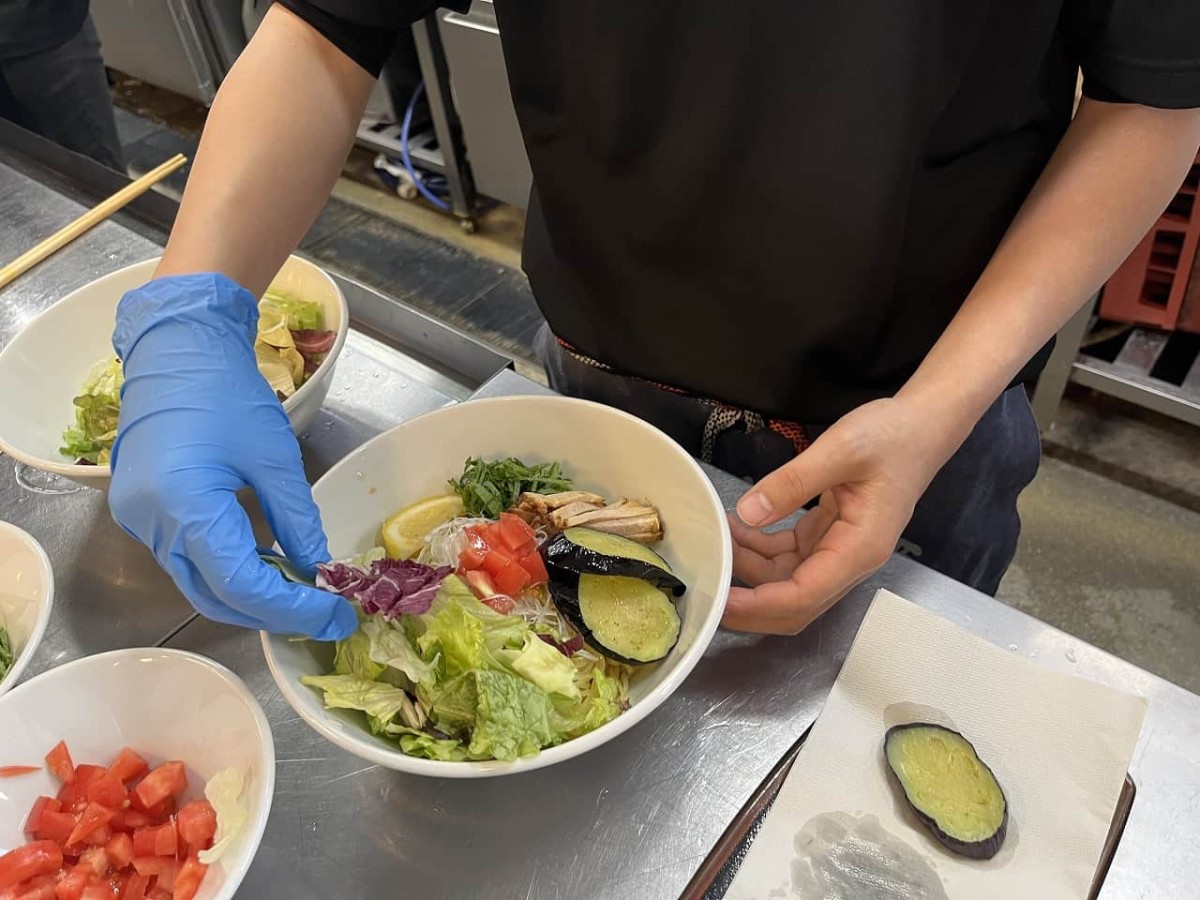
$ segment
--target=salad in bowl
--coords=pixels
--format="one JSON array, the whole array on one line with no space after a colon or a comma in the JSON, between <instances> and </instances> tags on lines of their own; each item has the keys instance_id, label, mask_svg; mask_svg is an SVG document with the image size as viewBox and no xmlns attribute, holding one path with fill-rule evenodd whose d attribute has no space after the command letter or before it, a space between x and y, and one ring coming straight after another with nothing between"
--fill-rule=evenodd
<instances>
[{"instance_id":1,"label":"salad in bowl","mask_svg":"<svg viewBox=\"0 0 1200 900\"><path fill-rule=\"evenodd\" d=\"M730 581L732 555L723 505L700 466L659 430L621 411L585 401L553 396L518 396L466 402L420 416L373 439L339 462L313 486L334 561L317 567L316 586L340 594L355 606L360 626L346 641L324 643L263 633L262 641L269 668L283 696L306 722L332 742L370 762L411 773L447 777L481 777L515 773L561 762L604 744L640 722L676 690L704 653L719 623Z\"/></svg>"}]
</instances>

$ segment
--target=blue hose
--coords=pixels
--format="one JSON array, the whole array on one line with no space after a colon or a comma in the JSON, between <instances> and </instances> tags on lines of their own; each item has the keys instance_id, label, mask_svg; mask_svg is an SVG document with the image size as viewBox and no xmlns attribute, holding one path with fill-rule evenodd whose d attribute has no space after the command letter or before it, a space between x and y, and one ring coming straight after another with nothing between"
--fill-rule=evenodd
<instances>
[{"instance_id":1,"label":"blue hose","mask_svg":"<svg viewBox=\"0 0 1200 900\"><path fill-rule=\"evenodd\" d=\"M451 207L449 203L429 190L412 165L409 149L409 138L413 114L416 104L425 91L423 80L413 92L402 120L400 141L401 147L402 162L405 169L419 193L427 200L438 208L444 211L450 211Z\"/></svg>"}]
</instances>

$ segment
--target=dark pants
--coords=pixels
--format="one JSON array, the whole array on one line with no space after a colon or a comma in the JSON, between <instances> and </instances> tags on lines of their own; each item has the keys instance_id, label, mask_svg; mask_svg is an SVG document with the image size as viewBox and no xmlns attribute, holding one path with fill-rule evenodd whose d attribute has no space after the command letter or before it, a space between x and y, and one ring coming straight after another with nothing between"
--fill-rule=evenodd
<instances>
[{"instance_id":1,"label":"dark pants","mask_svg":"<svg viewBox=\"0 0 1200 900\"><path fill-rule=\"evenodd\" d=\"M116 171L124 172L123 154L117 132L112 100L100 50L99 38L89 15L78 34L59 46L43 52L0 61L0 115L73 151L90 157Z\"/></svg>"},{"instance_id":2,"label":"dark pants","mask_svg":"<svg viewBox=\"0 0 1200 900\"><path fill-rule=\"evenodd\" d=\"M1041 453L1039 432L1023 387L1018 386L1004 392L984 415L957 453L943 466L918 503L898 549L950 577L986 593L994 594L1015 553L1021 525L1015 501L1037 472ZM621 408L656 425L694 455L698 455L704 429L712 408L707 404L581 363L559 347L545 327L537 339L537 349L554 390ZM756 480L796 456L793 444L784 437L765 428L751 433L739 429L725 432L714 443L712 464L747 480ZM820 434L821 426L806 426L811 438Z\"/></svg>"}]
</instances>

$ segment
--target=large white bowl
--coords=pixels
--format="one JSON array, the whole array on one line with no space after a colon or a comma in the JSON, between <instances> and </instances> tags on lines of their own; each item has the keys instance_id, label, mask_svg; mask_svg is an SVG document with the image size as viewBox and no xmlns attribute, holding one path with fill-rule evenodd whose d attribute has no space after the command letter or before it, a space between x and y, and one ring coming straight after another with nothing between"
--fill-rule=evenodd
<instances>
[{"instance_id":1,"label":"large white bowl","mask_svg":"<svg viewBox=\"0 0 1200 900\"><path fill-rule=\"evenodd\" d=\"M54 580L51 564L43 548L33 537L14 525L0 520L0 625L6 627L13 646L14 662L6 675L0 679L0 696L17 684L43 638L51 613L54 594Z\"/></svg>"},{"instance_id":2,"label":"large white bowl","mask_svg":"<svg viewBox=\"0 0 1200 900\"><path fill-rule=\"evenodd\" d=\"M233 673L202 656L175 650L151 648L119 650L87 657L43 673L0 698L0 721L11 724L0 729L0 765L40 765L45 754L60 740L65 740L75 763L107 764L126 745L143 755L153 766L174 758L185 761L189 782L185 800L202 796L205 782L222 769L238 766L249 772L244 799L250 815L246 827L226 855L208 869L197 900L230 900L257 852L270 812L274 788L275 756L271 731L262 710L244 683ZM46 770L31 775L7 779L0 783L0 854L28 841L21 828L37 796L55 794L59 786Z\"/></svg>"},{"instance_id":3,"label":"large white bowl","mask_svg":"<svg viewBox=\"0 0 1200 900\"><path fill-rule=\"evenodd\" d=\"M402 754L394 743L368 733L362 713L324 708L320 691L301 685L300 676L330 672L333 645L290 641L284 636L262 635L268 665L284 697L313 728L338 746L371 762L397 770L438 777L481 777L522 772L567 760L599 747L645 718L677 689L704 653L720 621L730 584L732 551L722 503L702 469L675 442L647 423L610 407L564 397L522 396L468 402L423 415L373 439L333 467L313 486L334 559L370 549L382 521L402 505L447 490L447 478L459 476L466 458L515 456L530 464L559 460L578 486L613 497L646 497L661 510L666 538L659 549L689 588L679 604L683 628L677 645L665 661L643 668L631 687L631 709L595 731L517 762L451 762L419 759Z\"/></svg>"},{"instance_id":4,"label":"large white bowl","mask_svg":"<svg viewBox=\"0 0 1200 900\"><path fill-rule=\"evenodd\" d=\"M106 488L112 476L109 466L79 466L59 453L64 429L75 423L74 397L78 395L89 371L96 362L113 354L111 340L117 306L123 294L152 280L159 257L132 265L95 280L66 295L28 324L0 353L0 393L6 408L0 423L0 450L35 468L66 477L86 486ZM271 283L271 288L322 304L327 328L338 335L324 363L300 389L282 404L297 434L309 426L327 396L335 366L349 330L349 315L345 298L335 281L319 267L295 255L289 258Z\"/></svg>"}]
</instances>

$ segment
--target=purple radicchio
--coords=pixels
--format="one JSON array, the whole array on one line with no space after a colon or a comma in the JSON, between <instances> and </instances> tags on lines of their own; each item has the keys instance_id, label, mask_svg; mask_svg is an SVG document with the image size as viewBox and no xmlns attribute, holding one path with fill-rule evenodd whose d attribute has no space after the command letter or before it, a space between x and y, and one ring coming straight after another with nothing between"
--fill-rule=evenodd
<instances>
[{"instance_id":1,"label":"purple radicchio","mask_svg":"<svg viewBox=\"0 0 1200 900\"><path fill-rule=\"evenodd\" d=\"M384 559L373 560L367 568L347 561L318 565L317 586L359 603L365 614L382 614L385 619L392 619L405 614L419 615L428 611L443 581L453 570L448 566L436 568L409 560Z\"/></svg>"}]
</instances>

